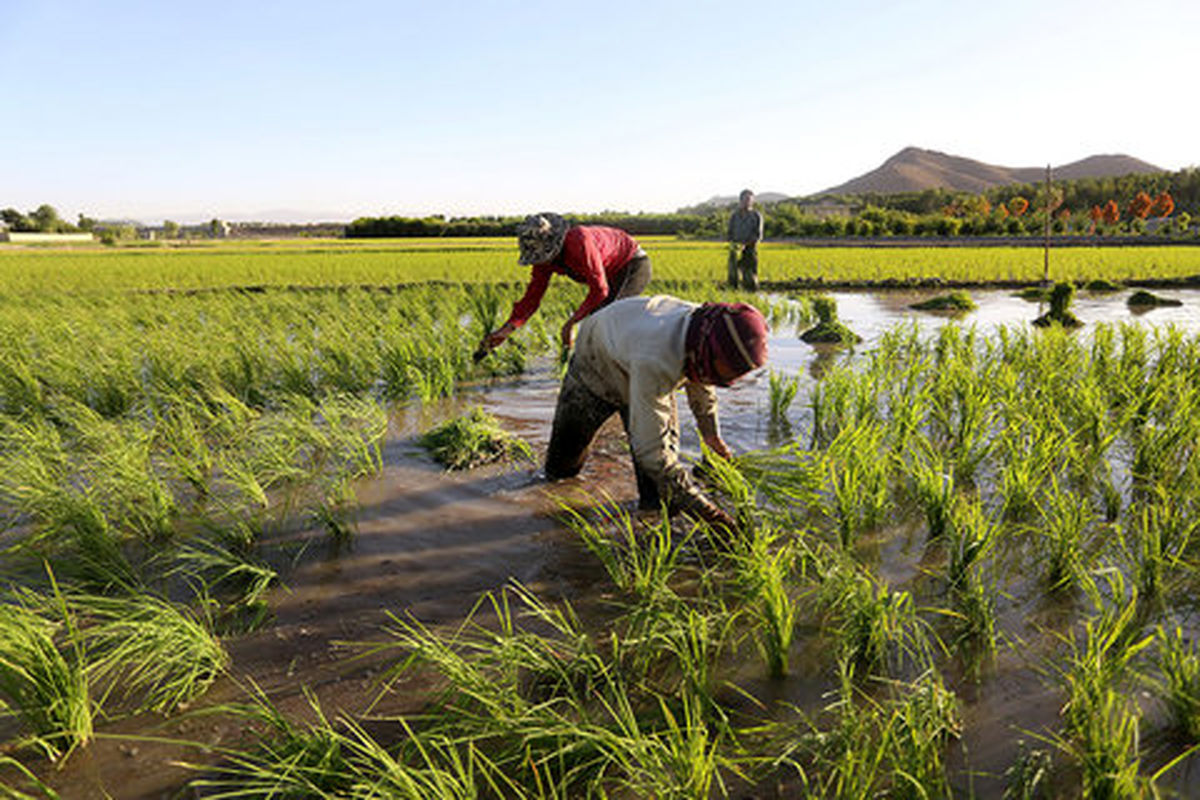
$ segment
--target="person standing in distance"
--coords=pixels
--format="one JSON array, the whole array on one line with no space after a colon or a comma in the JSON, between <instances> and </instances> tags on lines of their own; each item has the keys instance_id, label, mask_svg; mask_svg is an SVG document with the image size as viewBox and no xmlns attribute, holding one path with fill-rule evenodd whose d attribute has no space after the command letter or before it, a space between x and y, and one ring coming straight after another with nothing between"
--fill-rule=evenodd
<instances>
[{"instance_id":1,"label":"person standing in distance","mask_svg":"<svg viewBox=\"0 0 1200 800\"><path fill-rule=\"evenodd\" d=\"M749 189L744 189L739 195L739 206L730 217L727 230L727 238L729 242L728 281L730 288L739 287L739 272L741 288L756 291L759 287L757 246L763 235L763 218L761 213L753 208L755 194Z\"/></svg>"}]
</instances>

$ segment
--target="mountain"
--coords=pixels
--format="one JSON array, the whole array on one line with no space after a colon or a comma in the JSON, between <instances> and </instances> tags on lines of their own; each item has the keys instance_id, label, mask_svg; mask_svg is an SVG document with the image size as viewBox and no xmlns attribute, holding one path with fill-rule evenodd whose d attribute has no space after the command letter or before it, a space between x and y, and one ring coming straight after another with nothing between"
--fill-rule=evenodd
<instances>
[{"instance_id":1,"label":"mountain","mask_svg":"<svg viewBox=\"0 0 1200 800\"><path fill-rule=\"evenodd\" d=\"M966 158L914 147L907 147L889 158L878 168L823 192L818 195L842 194L919 192L928 189L940 188L958 191L979 192L995 186L1016 183L1034 183L1045 179L1044 167L1015 168L992 165ZM1163 172L1161 168L1127 155L1095 155L1062 166L1052 167L1052 178L1066 180L1090 177L1115 177L1128 174Z\"/></svg>"},{"instance_id":2,"label":"mountain","mask_svg":"<svg viewBox=\"0 0 1200 800\"><path fill-rule=\"evenodd\" d=\"M737 206L739 199L739 195L730 195L726 196L714 196L700 203L679 210L679 213L702 213L716 209ZM792 195L776 192L755 192L756 204L773 204L790 198Z\"/></svg>"}]
</instances>

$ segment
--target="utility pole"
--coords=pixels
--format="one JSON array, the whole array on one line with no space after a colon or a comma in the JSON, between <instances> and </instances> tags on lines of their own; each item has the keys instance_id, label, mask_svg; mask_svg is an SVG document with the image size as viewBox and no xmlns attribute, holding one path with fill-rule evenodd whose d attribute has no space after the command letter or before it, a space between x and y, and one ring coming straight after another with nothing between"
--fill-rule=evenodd
<instances>
[{"instance_id":1,"label":"utility pole","mask_svg":"<svg viewBox=\"0 0 1200 800\"><path fill-rule=\"evenodd\" d=\"M1048 163L1046 167L1045 190L1045 197L1044 244L1044 264L1043 283L1049 283L1049 258L1050 236L1050 218L1052 209L1051 176L1051 167Z\"/></svg>"}]
</instances>

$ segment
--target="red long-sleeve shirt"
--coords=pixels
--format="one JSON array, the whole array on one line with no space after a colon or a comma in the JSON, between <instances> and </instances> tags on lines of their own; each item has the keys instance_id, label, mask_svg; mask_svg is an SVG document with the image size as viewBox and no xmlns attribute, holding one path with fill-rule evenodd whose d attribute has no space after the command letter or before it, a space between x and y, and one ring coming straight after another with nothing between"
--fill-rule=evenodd
<instances>
[{"instance_id":1,"label":"red long-sleeve shirt","mask_svg":"<svg viewBox=\"0 0 1200 800\"><path fill-rule=\"evenodd\" d=\"M573 324L587 316L607 298L609 291L608 280L638 254L639 246L635 239L622 230L603 226L574 226L567 231L561 252L553 261L533 266L530 282L524 294L514 305L508 322L514 327L522 326L539 306L553 273L562 274L589 287L587 296L571 317Z\"/></svg>"}]
</instances>

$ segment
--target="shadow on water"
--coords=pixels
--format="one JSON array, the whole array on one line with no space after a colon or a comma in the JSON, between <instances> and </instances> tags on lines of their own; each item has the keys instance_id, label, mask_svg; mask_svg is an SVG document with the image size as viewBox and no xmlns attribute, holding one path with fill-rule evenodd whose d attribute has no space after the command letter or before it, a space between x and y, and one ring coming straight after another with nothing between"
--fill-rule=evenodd
<instances>
[{"instance_id":1,"label":"shadow on water","mask_svg":"<svg viewBox=\"0 0 1200 800\"><path fill-rule=\"evenodd\" d=\"M537 463L487 467L464 474L443 473L415 444L415 435L478 404L529 443L540 461L547 444L558 384L553 368L544 364L518 378L465 387L456 398L422 407L395 410L380 474L358 484L355 532L348 548L332 551L316 529L296 534L308 544L272 600L273 622L265 630L227 642L233 656L233 678L218 683L205 702L239 699L248 680L270 690L283 710L303 714L307 705L299 687L310 686L328 713L360 713L377 699L376 677L389 660L352 658L360 651L346 643L379 640L390 613L434 625L458 623L483 594L517 580L539 593L585 605L605 590L603 570L556 519L558 504L608 496L630 508L636 503L627 444L616 418L602 429L581 477L551 485L542 480ZM792 436L805 445L812 432L806 397L832 367L864 358L896 323L913 319L922 335L932 336L951 319L907 308L934 292L886 293L835 292L839 319L864 339L853 349L800 343L794 330L776 330L770 343L771 369L800 378L800 391L785 420L769 420L766 370L719 392L722 434L737 452L774 446ZM1042 630L1054 628L1054 608L1031 611L1015 600L1002 599L998 608L1002 627L1028 639L1029 647L1002 651L983 683L961 682L965 733L960 748L976 777L962 777L979 796L1000 796L999 774L1014 761L1015 732L1053 726L1062 702L1031 667ZM117 723L105 731L118 737L101 739L46 777L69 798L168 797L187 775L170 762L203 757L181 747L122 741L121 734L152 734L210 743L234 743L243 732L239 725L215 719L149 720L141 718ZM1136 316L1125 305L1125 295L1078 294L1074 311L1085 322L1171 323L1193 333L1200 329L1199 292L1184 289L1168 293L1185 304ZM818 667L827 657L803 635L795 646L795 680L768 683L747 666L744 686L757 697L812 708L832 685ZM909 528L884 532L868 555L884 577L917 593L934 591L922 585L922 559L933 558ZM1029 326L1037 307L1004 291L973 292L978 309L957 320L988 336L1001 326ZM410 678L379 712L417 709L429 688ZM685 409L681 446L686 458L697 459L700 445Z\"/></svg>"}]
</instances>

